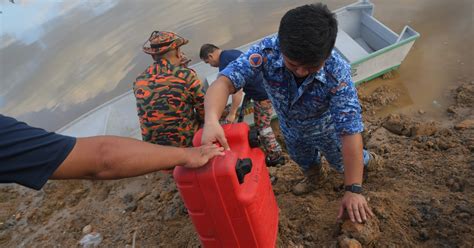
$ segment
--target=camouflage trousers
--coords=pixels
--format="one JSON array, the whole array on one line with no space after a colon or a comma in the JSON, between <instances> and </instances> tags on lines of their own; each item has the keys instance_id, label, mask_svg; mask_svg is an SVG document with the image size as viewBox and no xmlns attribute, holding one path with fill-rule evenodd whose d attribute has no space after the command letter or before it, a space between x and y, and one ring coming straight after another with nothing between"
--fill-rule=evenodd
<instances>
[{"instance_id":1,"label":"camouflage trousers","mask_svg":"<svg viewBox=\"0 0 474 248\"><path fill-rule=\"evenodd\" d=\"M254 122L259 134L260 140L266 153L268 157L272 160L276 159L281 156L282 149L278 142L271 126L271 123L273 112L271 101L269 99L261 101L254 101Z\"/></svg>"},{"instance_id":2,"label":"camouflage trousers","mask_svg":"<svg viewBox=\"0 0 474 248\"><path fill-rule=\"evenodd\" d=\"M276 159L281 156L282 152L282 148L278 142L271 126L271 123L273 112L271 101L268 99L261 101L253 101L254 124L259 134L259 138L263 149L266 155L272 160ZM221 119L221 123L224 123L226 117L229 111L229 105L225 109ZM250 99L244 99L242 106L244 109L244 113L249 112L245 110L250 102Z\"/></svg>"}]
</instances>

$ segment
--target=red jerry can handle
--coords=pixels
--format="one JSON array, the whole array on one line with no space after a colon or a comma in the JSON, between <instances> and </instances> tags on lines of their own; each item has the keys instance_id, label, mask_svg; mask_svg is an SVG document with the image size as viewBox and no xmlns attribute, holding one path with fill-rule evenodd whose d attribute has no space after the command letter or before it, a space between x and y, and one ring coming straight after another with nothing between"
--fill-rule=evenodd
<instances>
[{"instance_id":1,"label":"red jerry can handle","mask_svg":"<svg viewBox=\"0 0 474 248\"><path fill-rule=\"evenodd\" d=\"M249 138L250 128L247 123L241 122L243 123L223 124L222 127L228 143L232 151L236 152L239 158L245 157L250 151L252 147L249 142ZM201 128L194 134L193 141L193 146L197 147L201 145L203 129Z\"/></svg>"},{"instance_id":2,"label":"red jerry can handle","mask_svg":"<svg viewBox=\"0 0 474 248\"><path fill-rule=\"evenodd\" d=\"M239 183L239 184L243 184L244 182L245 175L246 175L251 172L252 166L252 162L250 158L246 158L242 159L238 159L235 167L236 173Z\"/></svg>"},{"instance_id":3,"label":"red jerry can handle","mask_svg":"<svg viewBox=\"0 0 474 248\"><path fill-rule=\"evenodd\" d=\"M222 125L229 145L231 149L230 151L225 151L224 157L217 156L210 160L206 166L200 168L203 170L213 165L222 163L222 161L227 160L225 163L231 162L227 159L233 160L229 166L236 178L235 182L242 186L237 188L237 196L241 202L250 203L256 196L256 190L259 184L261 171L260 164L252 164L262 162L264 165L264 157L263 153L259 148L257 152L253 147L252 149L249 143L249 132L250 128L248 124L244 122L240 123L226 124ZM193 140L193 146L200 146L202 137L202 128L195 133ZM261 162L254 161L255 156L263 158Z\"/></svg>"}]
</instances>

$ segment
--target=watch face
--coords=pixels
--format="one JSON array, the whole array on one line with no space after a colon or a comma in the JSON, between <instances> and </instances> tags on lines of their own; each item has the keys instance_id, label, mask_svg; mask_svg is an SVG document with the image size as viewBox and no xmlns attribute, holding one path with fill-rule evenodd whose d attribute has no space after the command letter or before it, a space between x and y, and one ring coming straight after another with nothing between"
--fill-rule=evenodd
<instances>
[{"instance_id":1,"label":"watch face","mask_svg":"<svg viewBox=\"0 0 474 248\"><path fill-rule=\"evenodd\" d=\"M358 193L358 194L362 193L362 186L357 184L353 184L353 185L346 186L346 191L349 191L353 193Z\"/></svg>"},{"instance_id":2,"label":"watch face","mask_svg":"<svg viewBox=\"0 0 474 248\"><path fill-rule=\"evenodd\" d=\"M357 193L361 193L362 192L362 188L363 187L359 186L352 185L352 192Z\"/></svg>"}]
</instances>

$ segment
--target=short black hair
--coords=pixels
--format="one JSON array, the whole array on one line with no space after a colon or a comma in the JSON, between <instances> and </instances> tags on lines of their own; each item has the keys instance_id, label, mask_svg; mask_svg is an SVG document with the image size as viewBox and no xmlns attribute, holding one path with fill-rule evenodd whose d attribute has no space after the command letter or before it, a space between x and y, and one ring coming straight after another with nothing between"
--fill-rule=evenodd
<instances>
[{"instance_id":1,"label":"short black hair","mask_svg":"<svg viewBox=\"0 0 474 248\"><path fill-rule=\"evenodd\" d=\"M338 30L338 25L335 15L321 2L316 4L304 5L290 10L282 17L279 28L278 34L281 52L290 59L303 64L309 64L320 65L323 61L329 57L334 47Z\"/></svg>"},{"instance_id":2,"label":"short black hair","mask_svg":"<svg viewBox=\"0 0 474 248\"><path fill-rule=\"evenodd\" d=\"M218 47L213 44L205 44L201 46L199 57L203 60L207 58L208 58L209 54L213 52L218 49L220 48Z\"/></svg>"}]
</instances>

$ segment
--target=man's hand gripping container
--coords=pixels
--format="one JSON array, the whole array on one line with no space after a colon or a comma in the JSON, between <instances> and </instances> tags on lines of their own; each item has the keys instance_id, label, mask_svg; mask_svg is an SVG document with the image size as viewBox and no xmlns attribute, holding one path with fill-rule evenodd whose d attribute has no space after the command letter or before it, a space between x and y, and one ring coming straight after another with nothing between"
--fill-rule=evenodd
<instances>
[{"instance_id":1,"label":"man's hand gripping container","mask_svg":"<svg viewBox=\"0 0 474 248\"><path fill-rule=\"evenodd\" d=\"M258 148L250 148L249 143L249 127L245 122L235 124L228 124L223 126L231 151L226 151L224 156L218 156L213 159L205 166L197 169L189 169L182 167L176 167L174 171L174 177L183 200L197 232L204 247L240 247L244 248L257 247L275 247L278 228L278 208L272 188L268 171L265 165L265 154ZM193 142L194 146L201 145L202 129L195 134Z\"/></svg>"}]
</instances>

